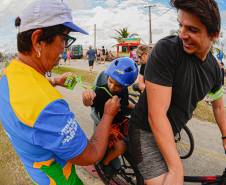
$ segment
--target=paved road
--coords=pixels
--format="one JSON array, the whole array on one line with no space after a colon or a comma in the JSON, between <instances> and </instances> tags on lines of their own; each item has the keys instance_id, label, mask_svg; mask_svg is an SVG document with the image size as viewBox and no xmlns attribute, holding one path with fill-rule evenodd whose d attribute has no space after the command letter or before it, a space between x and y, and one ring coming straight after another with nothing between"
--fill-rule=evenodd
<instances>
[{"instance_id":1,"label":"paved road","mask_svg":"<svg viewBox=\"0 0 226 185\"><path fill-rule=\"evenodd\" d=\"M223 151L221 137L220 133L216 124L209 123L197 120L198 119L192 119L188 124L194 136L195 144L195 150L192 156L188 159L184 160L185 174L188 175L210 175L221 174L223 170L226 166L226 158ZM89 115L90 109L82 105L81 98L82 89L76 86L74 90L72 91L62 88L58 87L59 91L62 93L65 98L69 103L72 110L75 114L80 123L81 126L85 131L89 137L92 135L93 129L92 121ZM79 169L79 173L86 184L101 185L102 183L97 179L93 178L83 171L85 170ZM85 69L87 63L83 61L76 61L71 64L71 66L76 67L80 69ZM96 71L105 69L107 64L101 64L96 67Z\"/></svg>"},{"instance_id":2,"label":"paved road","mask_svg":"<svg viewBox=\"0 0 226 185\"><path fill-rule=\"evenodd\" d=\"M87 70L87 71L89 70L88 61L83 59L74 59L76 60L71 60L71 61L70 65L59 65L65 67L70 67L80 69ZM94 64L93 71L96 72L100 72L106 69L106 68L109 64L109 62L105 62L104 64L98 64L96 61Z\"/></svg>"}]
</instances>

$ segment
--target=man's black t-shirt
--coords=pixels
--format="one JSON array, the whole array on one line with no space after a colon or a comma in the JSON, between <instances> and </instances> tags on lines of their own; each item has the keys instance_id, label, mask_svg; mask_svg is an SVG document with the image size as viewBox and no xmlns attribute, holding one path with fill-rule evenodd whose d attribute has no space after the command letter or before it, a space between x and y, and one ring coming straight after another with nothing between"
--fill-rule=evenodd
<instances>
[{"instance_id":1,"label":"man's black t-shirt","mask_svg":"<svg viewBox=\"0 0 226 185\"><path fill-rule=\"evenodd\" d=\"M221 88L221 72L216 60L210 52L207 56L205 61L202 61L194 55L187 54L183 49L182 41L180 40L178 36L170 36L160 40L153 49L145 69L145 80L149 81L153 83L165 86L172 87L172 93L171 102L167 114L169 120L173 128L174 132L180 130L188 121L192 117L192 113L196 107L198 102L203 99L208 92L215 92ZM146 89L141 95L137 104L136 104L134 112L130 120L130 124L134 124L138 128L151 131L148 121Z\"/></svg>"},{"instance_id":2,"label":"man's black t-shirt","mask_svg":"<svg viewBox=\"0 0 226 185\"><path fill-rule=\"evenodd\" d=\"M107 100L111 98L111 97L104 89L100 88L96 88L95 90L96 96L93 103L92 107L94 107L96 112L100 118L103 116L104 108L104 106ZM128 100L128 90L127 88L123 88L121 92L117 94L111 94L113 95L117 95L120 99L120 106L121 104L120 110L115 117L113 121L113 123L118 123L122 121L123 121L124 117L128 114L128 108L127 108L129 103ZM109 91L107 84L104 85L100 87L104 87Z\"/></svg>"},{"instance_id":3,"label":"man's black t-shirt","mask_svg":"<svg viewBox=\"0 0 226 185\"><path fill-rule=\"evenodd\" d=\"M140 70L139 73L140 75L144 76L144 73L146 64L141 64Z\"/></svg>"}]
</instances>

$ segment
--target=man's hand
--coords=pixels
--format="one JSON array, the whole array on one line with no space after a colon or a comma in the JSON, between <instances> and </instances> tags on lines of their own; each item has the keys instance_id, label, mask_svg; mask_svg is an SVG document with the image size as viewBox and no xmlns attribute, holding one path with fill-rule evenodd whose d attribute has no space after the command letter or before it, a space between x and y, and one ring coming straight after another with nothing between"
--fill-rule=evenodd
<instances>
[{"instance_id":1,"label":"man's hand","mask_svg":"<svg viewBox=\"0 0 226 185\"><path fill-rule=\"evenodd\" d=\"M115 117L115 116L118 112L120 109L120 100L117 96L113 96L112 98L108 100L105 104L104 111L104 115L109 115L107 116Z\"/></svg>"},{"instance_id":2,"label":"man's hand","mask_svg":"<svg viewBox=\"0 0 226 185\"><path fill-rule=\"evenodd\" d=\"M93 105L93 101L96 96L96 93L92 90L87 90L83 92L82 95L82 99L83 103L85 106L89 106Z\"/></svg>"},{"instance_id":3,"label":"man's hand","mask_svg":"<svg viewBox=\"0 0 226 185\"><path fill-rule=\"evenodd\" d=\"M175 171L169 170L169 171L166 176L164 181L164 185L183 185L184 179L183 172L177 170Z\"/></svg>"}]
</instances>

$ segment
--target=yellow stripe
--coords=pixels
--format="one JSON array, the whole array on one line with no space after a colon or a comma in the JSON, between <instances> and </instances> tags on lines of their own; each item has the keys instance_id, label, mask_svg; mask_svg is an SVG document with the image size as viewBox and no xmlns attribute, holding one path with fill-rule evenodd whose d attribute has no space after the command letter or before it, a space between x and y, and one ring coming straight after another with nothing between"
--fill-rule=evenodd
<instances>
[{"instance_id":1,"label":"yellow stripe","mask_svg":"<svg viewBox=\"0 0 226 185\"><path fill-rule=\"evenodd\" d=\"M63 173L67 180L68 180L69 177L71 173L72 169L72 164L68 162L64 167L63 169Z\"/></svg>"},{"instance_id":2,"label":"yellow stripe","mask_svg":"<svg viewBox=\"0 0 226 185\"><path fill-rule=\"evenodd\" d=\"M52 162L56 161L53 159L51 159L47 161L38 162L34 162L33 165L34 168L39 168L39 169L43 166L49 166L53 163Z\"/></svg>"},{"instance_id":3,"label":"yellow stripe","mask_svg":"<svg viewBox=\"0 0 226 185\"><path fill-rule=\"evenodd\" d=\"M40 169L43 165L48 166L49 166L53 163L52 162L56 161L53 159L51 159L47 161L38 162L34 162L33 167L36 168ZM50 181L50 184L48 185L56 185L55 181L49 176L47 175Z\"/></svg>"},{"instance_id":4,"label":"yellow stripe","mask_svg":"<svg viewBox=\"0 0 226 185\"><path fill-rule=\"evenodd\" d=\"M35 70L29 66L23 63L18 60L13 60L10 65L6 69L6 74L8 81L10 98L10 102L15 113L18 118L26 125L32 128L34 124L42 110L49 104L54 101L58 99L62 99L62 97L58 91L54 88L52 86L46 78Z\"/></svg>"},{"instance_id":5,"label":"yellow stripe","mask_svg":"<svg viewBox=\"0 0 226 185\"><path fill-rule=\"evenodd\" d=\"M48 176L50 180L50 184L48 185L56 185L56 183L52 178Z\"/></svg>"}]
</instances>

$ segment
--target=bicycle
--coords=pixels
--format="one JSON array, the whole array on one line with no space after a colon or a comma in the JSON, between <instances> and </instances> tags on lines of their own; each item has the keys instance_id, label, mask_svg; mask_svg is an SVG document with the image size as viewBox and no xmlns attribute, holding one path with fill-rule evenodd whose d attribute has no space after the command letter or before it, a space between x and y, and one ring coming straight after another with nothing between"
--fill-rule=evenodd
<instances>
[{"instance_id":1,"label":"bicycle","mask_svg":"<svg viewBox=\"0 0 226 185\"><path fill-rule=\"evenodd\" d=\"M181 159L185 159L189 158L192 154L194 150L194 139L192 133L188 127L189 126L184 125L182 130L175 135L175 140L177 149Z\"/></svg>"},{"instance_id":2,"label":"bicycle","mask_svg":"<svg viewBox=\"0 0 226 185\"><path fill-rule=\"evenodd\" d=\"M111 164L113 167L114 171L114 175L110 176L106 175L103 170L100 164L96 164L95 167L96 170L99 176L104 183L106 185L142 185L145 183L144 182L143 178L134 164L133 165L132 159L129 153L127 152L126 151L123 155L115 159L111 162Z\"/></svg>"},{"instance_id":3,"label":"bicycle","mask_svg":"<svg viewBox=\"0 0 226 185\"><path fill-rule=\"evenodd\" d=\"M201 185L226 185L226 168L225 168L222 174L223 175L207 176L184 176L184 182L199 183L201 183Z\"/></svg>"}]
</instances>

